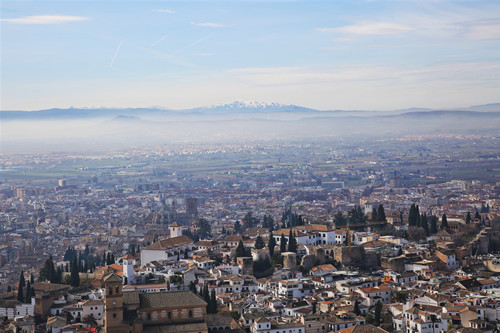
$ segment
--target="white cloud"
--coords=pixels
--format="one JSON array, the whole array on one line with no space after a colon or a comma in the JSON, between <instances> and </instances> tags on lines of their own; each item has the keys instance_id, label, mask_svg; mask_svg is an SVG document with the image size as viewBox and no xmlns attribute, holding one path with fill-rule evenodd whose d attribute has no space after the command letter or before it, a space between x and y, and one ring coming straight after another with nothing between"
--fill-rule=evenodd
<instances>
[{"instance_id":1,"label":"white cloud","mask_svg":"<svg viewBox=\"0 0 500 333\"><path fill-rule=\"evenodd\" d=\"M2 23L3 22L18 24L58 24L70 22L75 22L88 20L88 17L74 16L50 15L38 15L36 16L28 16L17 18L13 18L1 19Z\"/></svg>"},{"instance_id":2,"label":"white cloud","mask_svg":"<svg viewBox=\"0 0 500 333\"><path fill-rule=\"evenodd\" d=\"M177 12L172 10L166 9L158 9L154 11L156 11L157 12L164 13L173 14Z\"/></svg>"},{"instance_id":3,"label":"white cloud","mask_svg":"<svg viewBox=\"0 0 500 333\"><path fill-rule=\"evenodd\" d=\"M492 19L490 20L480 20L463 24L464 31L461 35L467 39L477 40L500 39L500 19Z\"/></svg>"},{"instance_id":4,"label":"white cloud","mask_svg":"<svg viewBox=\"0 0 500 333\"><path fill-rule=\"evenodd\" d=\"M381 35L394 34L401 33L413 30L413 28L409 26L401 24L389 22L384 22L365 21L350 25L333 28L319 28L318 30L322 32L333 33L342 33L352 35Z\"/></svg>"},{"instance_id":5,"label":"white cloud","mask_svg":"<svg viewBox=\"0 0 500 333\"><path fill-rule=\"evenodd\" d=\"M209 22L191 22L192 25L206 27L211 27L216 28L221 27L225 27L225 25L217 23Z\"/></svg>"}]
</instances>

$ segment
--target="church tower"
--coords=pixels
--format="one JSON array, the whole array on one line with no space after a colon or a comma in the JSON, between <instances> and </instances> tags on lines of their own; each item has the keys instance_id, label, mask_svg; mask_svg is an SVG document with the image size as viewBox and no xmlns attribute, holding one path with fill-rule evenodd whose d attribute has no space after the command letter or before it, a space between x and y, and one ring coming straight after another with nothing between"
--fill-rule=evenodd
<instances>
[{"instance_id":1,"label":"church tower","mask_svg":"<svg viewBox=\"0 0 500 333\"><path fill-rule=\"evenodd\" d=\"M104 278L105 292L105 298L104 302L105 310L105 320L104 318L105 333L117 333L122 332L126 326L123 322L123 305L122 282L122 278L116 274L112 273Z\"/></svg>"},{"instance_id":2,"label":"church tower","mask_svg":"<svg viewBox=\"0 0 500 333\"><path fill-rule=\"evenodd\" d=\"M174 238L177 237L182 236L182 225L176 222L174 222L169 226L170 232L170 238Z\"/></svg>"}]
</instances>

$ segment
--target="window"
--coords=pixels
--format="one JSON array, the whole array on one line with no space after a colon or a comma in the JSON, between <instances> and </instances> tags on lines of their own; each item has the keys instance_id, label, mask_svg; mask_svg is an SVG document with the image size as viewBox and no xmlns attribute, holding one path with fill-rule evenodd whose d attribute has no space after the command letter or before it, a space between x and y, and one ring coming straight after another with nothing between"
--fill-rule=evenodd
<instances>
[{"instance_id":1,"label":"window","mask_svg":"<svg viewBox=\"0 0 500 333\"><path fill-rule=\"evenodd\" d=\"M170 312L168 312L168 319L172 319L171 318L172 313Z\"/></svg>"},{"instance_id":2,"label":"window","mask_svg":"<svg viewBox=\"0 0 500 333\"><path fill-rule=\"evenodd\" d=\"M113 318L116 318L117 316L117 314L115 313L113 313Z\"/></svg>"},{"instance_id":3,"label":"window","mask_svg":"<svg viewBox=\"0 0 500 333\"><path fill-rule=\"evenodd\" d=\"M150 320L151 320L151 313L147 313L147 319Z\"/></svg>"},{"instance_id":4,"label":"window","mask_svg":"<svg viewBox=\"0 0 500 333\"><path fill-rule=\"evenodd\" d=\"M193 313L192 310L189 310L189 318L192 318L193 317Z\"/></svg>"},{"instance_id":5,"label":"window","mask_svg":"<svg viewBox=\"0 0 500 333\"><path fill-rule=\"evenodd\" d=\"M119 293L119 287L118 285L115 289L116 293Z\"/></svg>"}]
</instances>

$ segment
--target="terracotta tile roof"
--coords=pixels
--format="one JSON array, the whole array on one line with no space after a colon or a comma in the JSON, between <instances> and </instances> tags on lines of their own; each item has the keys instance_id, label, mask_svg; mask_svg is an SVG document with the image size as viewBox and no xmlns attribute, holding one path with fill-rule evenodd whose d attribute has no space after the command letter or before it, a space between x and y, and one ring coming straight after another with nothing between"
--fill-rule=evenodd
<instances>
[{"instance_id":1,"label":"terracotta tile roof","mask_svg":"<svg viewBox=\"0 0 500 333\"><path fill-rule=\"evenodd\" d=\"M184 235L182 236L172 238L164 239L150 245L142 248L144 250L165 250L170 249L176 246L194 243L192 239L187 236Z\"/></svg>"},{"instance_id":2,"label":"terracotta tile roof","mask_svg":"<svg viewBox=\"0 0 500 333\"><path fill-rule=\"evenodd\" d=\"M207 304L204 300L199 297L191 292L187 291L180 291L178 292L161 292L155 293L139 294L139 297L141 308L173 308L177 307L198 306L206 306Z\"/></svg>"}]
</instances>

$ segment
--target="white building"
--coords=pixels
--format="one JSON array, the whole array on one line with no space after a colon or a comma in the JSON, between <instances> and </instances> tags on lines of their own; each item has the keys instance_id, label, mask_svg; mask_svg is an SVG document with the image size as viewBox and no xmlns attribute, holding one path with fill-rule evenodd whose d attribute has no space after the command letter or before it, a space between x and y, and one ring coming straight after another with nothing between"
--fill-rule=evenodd
<instances>
[{"instance_id":1,"label":"white building","mask_svg":"<svg viewBox=\"0 0 500 333\"><path fill-rule=\"evenodd\" d=\"M192 255L194 244L193 240L186 236L179 236L172 238L164 239L145 247L141 248L141 264L143 267L147 264L153 261L174 260L178 258L186 258Z\"/></svg>"}]
</instances>

